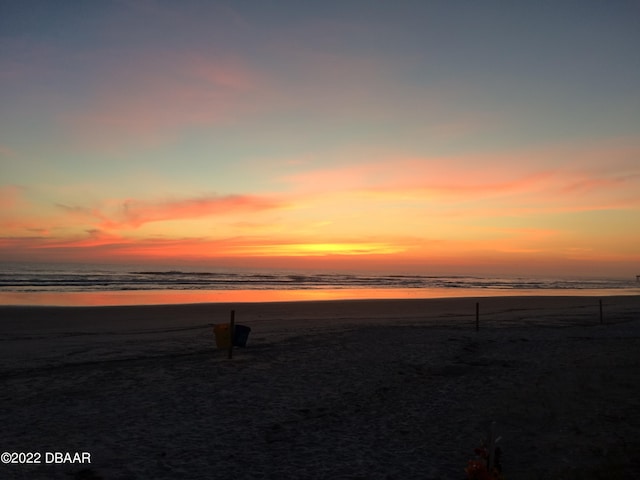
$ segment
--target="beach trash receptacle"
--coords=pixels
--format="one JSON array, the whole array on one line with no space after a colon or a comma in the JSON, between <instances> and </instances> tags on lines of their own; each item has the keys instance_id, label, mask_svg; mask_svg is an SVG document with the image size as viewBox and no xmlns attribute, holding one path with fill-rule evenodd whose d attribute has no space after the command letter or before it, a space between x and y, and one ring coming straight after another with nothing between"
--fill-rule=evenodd
<instances>
[{"instance_id":1,"label":"beach trash receptacle","mask_svg":"<svg viewBox=\"0 0 640 480\"><path fill-rule=\"evenodd\" d=\"M246 347L246 346L251 328L247 326L241 325L235 325L235 328L233 341L233 345L239 347Z\"/></svg>"},{"instance_id":2,"label":"beach trash receptacle","mask_svg":"<svg viewBox=\"0 0 640 480\"><path fill-rule=\"evenodd\" d=\"M220 349L228 349L230 346L230 333L228 324L220 324L218 325L214 325L214 329L213 327L215 337L216 347Z\"/></svg>"},{"instance_id":3,"label":"beach trash receptacle","mask_svg":"<svg viewBox=\"0 0 640 480\"><path fill-rule=\"evenodd\" d=\"M218 325L214 325L214 332L216 344L216 347L220 349L228 349L230 346L231 339L230 339L229 324L220 324ZM235 325L234 327L233 346L242 347L246 347L246 346L251 328L243 325Z\"/></svg>"}]
</instances>

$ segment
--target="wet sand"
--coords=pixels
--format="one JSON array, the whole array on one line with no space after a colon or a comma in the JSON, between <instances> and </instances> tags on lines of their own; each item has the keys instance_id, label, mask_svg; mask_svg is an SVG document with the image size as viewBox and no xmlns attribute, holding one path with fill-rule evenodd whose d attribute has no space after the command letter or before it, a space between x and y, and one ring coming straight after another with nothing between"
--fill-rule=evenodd
<instances>
[{"instance_id":1,"label":"wet sand","mask_svg":"<svg viewBox=\"0 0 640 480\"><path fill-rule=\"evenodd\" d=\"M361 479L464 479L464 467L493 421L500 436L505 477L513 479L597 479L634 478L640 445L640 296L603 297L602 319L597 297L522 297L413 300L347 301L106 307L0 307L0 418L3 428L1 452L40 452L42 464L0 464L0 478L68 479L72 478ZM246 349L235 348L233 360L215 346L211 324L227 322L233 308L237 323L253 328ZM91 463L45 464L45 452L90 452ZM476 302L479 306L480 329L476 332Z\"/></svg>"}]
</instances>

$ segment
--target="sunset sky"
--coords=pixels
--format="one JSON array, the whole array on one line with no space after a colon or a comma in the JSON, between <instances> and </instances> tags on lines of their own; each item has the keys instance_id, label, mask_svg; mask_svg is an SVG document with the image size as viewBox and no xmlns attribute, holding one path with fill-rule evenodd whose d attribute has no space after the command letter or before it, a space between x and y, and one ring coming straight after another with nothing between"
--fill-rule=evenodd
<instances>
[{"instance_id":1,"label":"sunset sky","mask_svg":"<svg viewBox=\"0 0 640 480\"><path fill-rule=\"evenodd\" d=\"M636 1L294 1L282 0L194 1L130 0L76 1L24 1L0 2L0 260L207 265L211 267L345 269L434 274L497 273L636 276L640 271L640 3Z\"/></svg>"}]
</instances>

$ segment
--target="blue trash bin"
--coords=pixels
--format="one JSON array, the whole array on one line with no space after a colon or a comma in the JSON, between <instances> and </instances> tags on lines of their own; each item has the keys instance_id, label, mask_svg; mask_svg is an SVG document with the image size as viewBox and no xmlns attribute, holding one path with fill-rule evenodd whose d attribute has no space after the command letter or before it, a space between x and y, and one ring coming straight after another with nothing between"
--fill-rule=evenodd
<instances>
[{"instance_id":1,"label":"blue trash bin","mask_svg":"<svg viewBox=\"0 0 640 480\"><path fill-rule=\"evenodd\" d=\"M233 345L239 347L246 347L246 346L251 328L247 326L241 325L235 325L233 341Z\"/></svg>"}]
</instances>

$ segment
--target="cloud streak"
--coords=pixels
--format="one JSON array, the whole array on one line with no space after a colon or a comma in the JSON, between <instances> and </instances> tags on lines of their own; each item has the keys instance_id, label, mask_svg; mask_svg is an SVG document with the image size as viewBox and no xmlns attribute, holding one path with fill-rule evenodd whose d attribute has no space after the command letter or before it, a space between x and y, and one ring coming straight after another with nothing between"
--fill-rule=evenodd
<instances>
[{"instance_id":1,"label":"cloud streak","mask_svg":"<svg viewBox=\"0 0 640 480\"><path fill-rule=\"evenodd\" d=\"M499 214L502 208L505 213L520 208L522 212L557 210L561 211L615 208L638 208L640 193L640 169L628 159L640 157L640 148L620 150L602 149L598 152L578 150L561 152L562 157L569 154L571 159L564 163L552 161L559 153L552 154L548 151L484 156L413 158L394 156L360 164L306 171L284 177L294 192L306 192L310 199L314 197L320 201L326 195L354 200L424 204L447 211L453 207L471 203L490 209L492 214ZM600 168L593 167L593 156L600 158ZM577 165L576 158L586 158L585 166ZM501 199L508 199L508 203L500 205L494 203Z\"/></svg>"},{"instance_id":2,"label":"cloud streak","mask_svg":"<svg viewBox=\"0 0 640 480\"><path fill-rule=\"evenodd\" d=\"M77 252L123 258L200 257L204 258L351 257L455 258L457 254L481 256L489 254L548 255L580 251L600 255L623 247L628 254L630 247L623 241L598 240L587 219L603 211L634 211L640 209L640 172L620 157L605 168L579 168L574 164L567 165L501 169L508 155L459 171L462 160L408 158L310 170L285 177L291 188L280 193L188 196L184 197L104 199L85 205L57 201L54 215L37 216L38 204L31 201L26 191L14 186L0 187L0 204L5 207L0 223L4 231L4 257L23 244L24 251ZM620 225L611 225L611 236L619 233ZM313 163L290 166L294 169L309 168Z\"/></svg>"},{"instance_id":3,"label":"cloud streak","mask_svg":"<svg viewBox=\"0 0 640 480\"><path fill-rule=\"evenodd\" d=\"M285 208L286 204L282 201L270 198L248 195L233 195L219 196L210 196L154 201L136 199L114 200L108 201L109 205L93 208L63 205L58 206L70 216L88 219L94 219L97 228L104 230L118 230L130 228L136 229L146 224L158 222L210 217L247 214L269 210Z\"/></svg>"}]
</instances>

